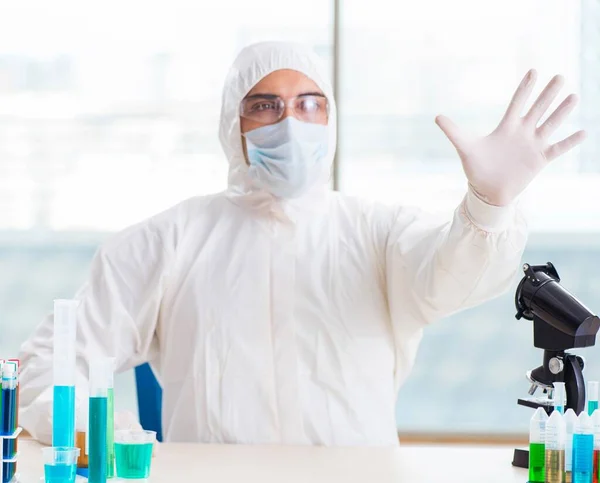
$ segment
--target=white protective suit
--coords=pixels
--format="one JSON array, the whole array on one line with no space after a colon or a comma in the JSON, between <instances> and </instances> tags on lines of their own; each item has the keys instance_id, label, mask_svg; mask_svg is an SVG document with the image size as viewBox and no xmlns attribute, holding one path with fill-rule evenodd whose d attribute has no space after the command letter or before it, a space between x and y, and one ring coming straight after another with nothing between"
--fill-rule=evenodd
<instances>
[{"instance_id":1,"label":"white protective suit","mask_svg":"<svg viewBox=\"0 0 600 483\"><path fill-rule=\"evenodd\" d=\"M417 210L370 203L330 191L327 183L335 149L336 115L332 91L323 67L311 52L291 43L262 43L245 48L236 60L224 87L219 137L230 164L229 187L224 193L190 199L112 237L95 256L88 281L78 294L78 398L82 412L86 408L88 356L103 354L115 357L120 372L150 360L163 388L163 429L166 441L221 443L266 443L344 445L397 445L395 411L397 392L413 365L424 325L503 293L513 280L526 241L525 226L515 207L492 207L468 192L449 223L441 224ZM278 69L296 69L314 80L330 100L330 147L321 182L300 198L281 201L252 186L242 149L238 108L241 100L260 79ZM39 440L51 440L52 320L49 316L22 347L21 424Z\"/></svg>"}]
</instances>

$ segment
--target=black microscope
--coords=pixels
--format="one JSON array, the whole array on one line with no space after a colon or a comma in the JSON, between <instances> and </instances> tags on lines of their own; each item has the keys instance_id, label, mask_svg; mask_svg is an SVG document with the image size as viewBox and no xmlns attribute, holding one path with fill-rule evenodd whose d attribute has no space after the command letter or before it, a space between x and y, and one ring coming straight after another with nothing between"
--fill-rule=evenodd
<instances>
[{"instance_id":1,"label":"black microscope","mask_svg":"<svg viewBox=\"0 0 600 483\"><path fill-rule=\"evenodd\" d=\"M571 408L578 414L584 410L586 398L583 374L584 360L580 356L566 352L568 349L594 346L597 333L600 327L600 319L596 316L564 288L560 284L560 278L553 264L549 262L544 265L523 265L524 275L516 290L515 303L517 310L516 319L522 318L533 321L533 338L534 346L544 350L543 363L540 367L527 372L526 376L531 384L529 395L533 396L537 388L541 388L544 394L550 396L542 399L530 398L518 399L518 404L532 408L543 407L549 415L553 408L552 396L553 382L565 382L566 409ZM528 450L515 449L512 465L524 468L528 468Z\"/></svg>"}]
</instances>

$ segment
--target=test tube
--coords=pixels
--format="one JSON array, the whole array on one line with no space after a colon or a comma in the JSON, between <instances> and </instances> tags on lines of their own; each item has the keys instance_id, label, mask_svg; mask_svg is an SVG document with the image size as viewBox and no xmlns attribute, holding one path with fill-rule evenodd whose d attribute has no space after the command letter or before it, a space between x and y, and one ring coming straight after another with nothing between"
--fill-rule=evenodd
<instances>
[{"instance_id":1,"label":"test tube","mask_svg":"<svg viewBox=\"0 0 600 483\"><path fill-rule=\"evenodd\" d=\"M2 389L2 377L5 361L6 360L0 359L0 434L4 433L3 429L4 419L4 403L3 398L4 400Z\"/></svg>"},{"instance_id":2,"label":"test tube","mask_svg":"<svg viewBox=\"0 0 600 483\"><path fill-rule=\"evenodd\" d=\"M2 389L2 416L1 433L4 435L13 435L17 428L16 422L18 409L17 400L18 368L15 362L5 362L3 366L1 383ZM11 438L3 438L2 449L2 454L5 459L12 459L16 452L15 439Z\"/></svg>"},{"instance_id":3,"label":"test tube","mask_svg":"<svg viewBox=\"0 0 600 483\"><path fill-rule=\"evenodd\" d=\"M573 439L574 427L577 420L577 416L573 409L569 408L564 414L566 436L565 441L565 483L572 483L572 479Z\"/></svg>"},{"instance_id":4,"label":"test tube","mask_svg":"<svg viewBox=\"0 0 600 483\"><path fill-rule=\"evenodd\" d=\"M545 483L545 428L548 417L544 409L540 407L535 412L531 419L530 424L529 464L529 483Z\"/></svg>"},{"instance_id":5,"label":"test tube","mask_svg":"<svg viewBox=\"0 0 600 483\"><path fill-rule=\"evenodd\" d=\"M107 427L108 391L110 386L112 386L113 370L113 358L102 357L91 361L90 366L90 387L89 410L89 426L88 433L89 443L88 465L89 475L88 479L89 483L106 483L107 477Z\"/></svg>"},{"instance_id":6,"label":"test tube","mask_svg":"<svg viewBox=\"0 0 600 483\"><path fill-rule=\"evenodd\" d=\"M114 434L115 430L114 425L114 369L115 359L110 357L110 370L108 372L107 408L107 478L113 478L115 474L115 453Z\"/></svg>"},{"instance_id":7,"label":"test tube","mask_svg":"<svg viewBox=\"0 0 600 483\"><path fill-rule=\"evenodd\" d=\"M565 382L554 382L553 400L554 410L564 414L565 392Z\"/></svg>"},{"instance_id":8,"label":"test tube","mask_svg":"<svg viewBox=\"0 0 600 483\"><path fill-rule=\"evenodd\" d=\"M594 439L593 462L593 483L598 483L599 466L600 446L600 411L595 410L591 417L593 425L594 431Z\"/></svg>"},{"instance_id":9,"label":"test tube","mask_svg":"<svg viewBox=\"0 0 600 483\"><path fill-rule=\"evenodd\" d=\"M79 302L75 300L54 300L54 353L53 368L54 388L53 411L53 447L75 447L75 396L76 362L76 313Z\"/></svg>"},{"instance_id":10,"label":"test tube","mask_svg":"<svg viewBox=\"0 0 600 483\"><path fill-rule=\"evenodd\" d=\"M592 420L586 412L581 412L574 427L573 448L572 479L573 483L588 483L592 482L593 468L594 430Z\"/></svg>"},{"instance_id":11,"label":"test tube","mask_svg":"<svg viewBox=\"0 0 600 483\"><path fill-rule=\"evenodd\" d=\"M545 483L563 483L563 479L565 470L565 425L562 414L558 411L553 411L546 423L545 430Z\"/></svg>"},{"instance_id":12,"label":"test tube","mask_svg":"<svg viewBox=\"0 0 600 483\"><path fill-rule=\"evenodd\" d=\"M1 433L4 435L12 435L16 429L16 414L17 410L16 401L17 373L16 363L5 362L2 369L2 416Z\"/></svg>"},{"instance_id":13,"label":"test tube","mask_svg":"<svg viewBox=\"0 0 600 483\"><path fill-rule=\"evenodd\" d=\"M597 408L598 410L598 399L599 385L598 381L589 381L587 385L587 409L588 415L592 415Z\"/></svg>"},{"instance_id":14,"label":"test tube","mask_svg":"<svg viewBox=\"0 0 600 483\"><path fill-rule=\"evenodd\" d=\"M19 383L20 369L21 365L19 359L8 359L8 362L14 363L16 367L16 374L17 378L16 387L16 406L17 410L15 414L15 421L14 426L16 430L19 426L19 421L18 416L19 412L18 409L20 406L20 388ZM13 445L13 453L16 453L18 450L18 437L11 441Z\"/></svg>"}]
</instances>

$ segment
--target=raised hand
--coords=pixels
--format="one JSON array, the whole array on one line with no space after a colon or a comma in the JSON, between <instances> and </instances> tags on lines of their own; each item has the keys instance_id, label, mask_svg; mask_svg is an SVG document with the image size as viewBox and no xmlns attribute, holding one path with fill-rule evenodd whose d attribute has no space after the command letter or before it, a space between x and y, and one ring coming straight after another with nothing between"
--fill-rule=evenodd
<instances>
[{"instance_id":1,"label":"raised hand","mask_svg":"<svg viewBox=\"0 0 600 483\"><path fill-rule=\"evenodd\" d=\"M538 126L542 117L558 94L564 82L562 76L555 76L548 84L525 116L521 117L521 112L534 86L537 75L535 70L530 70L521 82L514 95L503 118L497 128L490 134L484 137L477 137L464 132L445 116L437 116L436 122L457 150L470 186L478 197L490 204L498 206L507 205L517 197L549 162L567 152L585 139L585 131L579 131L554 144L549 144L548 139L551 135L565 120L578 102L576 94L570 94L542 124Z\"/></svg>"}]
</instances>

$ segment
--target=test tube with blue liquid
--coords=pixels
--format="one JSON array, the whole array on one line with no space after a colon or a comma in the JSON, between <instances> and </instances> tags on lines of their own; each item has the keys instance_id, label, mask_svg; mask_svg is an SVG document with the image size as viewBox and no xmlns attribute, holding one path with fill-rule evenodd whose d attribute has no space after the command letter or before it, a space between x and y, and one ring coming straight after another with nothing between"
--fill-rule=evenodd
<instances>
[{"instance_id":1,"label":"test tube with blue liquid","mask_svg":"<svg viewBox=\"0 0 600 483\"><path fill-rule=\"evenodd\" d=\"M3 435L12 435L16 429L17 409L17 396L16 392L17 384L17 369L15 363L5 362L2 369L2 412L3 414L1 431Z\"/></svg>"},{"instance_id":2,"label":"test tube with blue liquid","mask_svg":"<svg viewBox=\"0 0 600 483\"><path fill-rule=\"evenodd\" d=\"M9 359L6 361L15 365L16 374L17 378L16 383L16 404L17 410L15 413L15 423L14 425L17 430L19 427L19 419L18 417L19 413L18 409L20 406L20 401L19 376L21 364L19 359ZM18 448L18 440L16 437L12 442L12 453L15 454Z\"/></svg>"},{"instance_id":3,"label":"test tube with blue liquid","mask_svg":"<svg viewBox=\"0 0 600 483\"><path fill-rule=\"evenodd\" d=\"M5 436L13 434L17 428L16 424L18 407L17 406L17 378L18 376L16 364L11 362L4 362L2 369L2 419L0 431ZM3 454L5 458L12 458L14 455L14 440L10 439L4 439L3 448Z\"/></svg>"},{"instance_id":4,"label":"test tube with blue liquid","mask_svg":"<svg viewBox=\"0 0 600 483\"><path fill-rule=\"evenodd\" d=\"M574 427L573 444L572 483L588 483L592 482L593 472L593 467L594 431L592 420L586 412L581 412Z\"/></svg>"},{"instance_id":5,"label":"test tube with blue liquid","mask_svg":"<svg viewBox=\"0 0 600 483\"><path fill-rule=\"evenodd\" d=\"M554 410L564 414L565 400L565 382L554 382L553 384L554 388L553 393L553 402Z\"/></svg>"},{"instance_id":6,"label":"test tube with blue liquid","mask_svg":"<svg viewBox=\"0 0 600 483\"><path fill-rule=\"evenodd\" d=\"M0 359L0 391L1 389L1 379L3 371L4 365L6 361L2 359ZM2 411L2 399L0 394L0 415L3 414ZM1 431L1 427L2 423L0 420L0 433Z\"/></svg>"},{"instance_id":7,"label":"test tube with blue liquid","mask_svg":"<svg viewBox=\"0 0 600 483\"><path fill-rule=\"evenodd\" d=\"M108 470L108 444L107 439L108 417L108 406L109 390L113 385L113 358L104 357L90 361L90 383L88 445L89 445L88 464L89 475L88 479L89 483L106 483Z\"/></svg>"},{"instance_id":8,"label":"test tube with blue liquid","mask_svg":"<svg viewBox=\"0 0 600 483\"><path fill-rule=\"evenodd\" d=\"M17 383L18 371L16 363L5 362L2 367L2 375L1 379L2 395L1 399L2 409L2 419L0 426L0 432L5 436L12 436L15 432L17 428L16 424L17 418ZM14 439L3 438L2 453L3 459L13 459L15 455L15 443ZM2 481L5 482L11 481L16 471L16 463L14 462L2 462Z\"/></svg>"},{"instance_id":9,"label":"test tube with blue liquid","mask_svg":"<svg viewBox=\"0 0 600 483\"><path fill-rule=\"evenodd\" d=\"M75 447L75 390L76 368L76 313L79 302L75 300L54 300L54 348L53 371L54 384L53 405L53 447Z\"/></svg>"},{"instance_id":10,"label":"test tube with blue liquid","mask_svg":"<svg viewBox=\"0 0 600 483\"><path fill-rule=\"evenodd\" d=\"M11 435L18 429L16 424L18 408L17 403L17 378L18 376L16 364L9 362L4 362L2 370L2 423L2 427L1 431L3 435ZM11 458L15 452L11 449L14 445L14 441L5 439L4 442L4 457Z\"/></svg>"},{"instance_id":11,"label":"test tube with blue liquid","mask_svg":"<svg viewBox=\"0 0 600 483\"><path fill-rule=\"evenodd\" d=\"M597 408L598 410L598 399L599 385L598 381L589 381L587 385L587 409L588 415L592 415Z\"/></svg>"},{"instance_id":12,"label":"test tube with blue liquid","mask_svg":"<svg viewBox=\"0 0 600 483\"><path fill-rule=\"evenodd\" d=\"M114 434L115 430L114 425L114 372L115 358L110 359L111 368L108 379L107 402L107 478L113 478L115 474L115 451Z\"/></svg>"}]
</instances>

